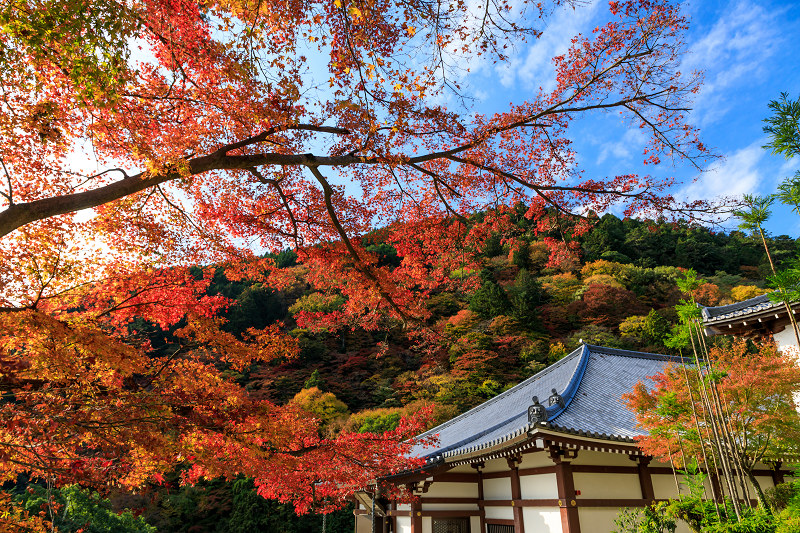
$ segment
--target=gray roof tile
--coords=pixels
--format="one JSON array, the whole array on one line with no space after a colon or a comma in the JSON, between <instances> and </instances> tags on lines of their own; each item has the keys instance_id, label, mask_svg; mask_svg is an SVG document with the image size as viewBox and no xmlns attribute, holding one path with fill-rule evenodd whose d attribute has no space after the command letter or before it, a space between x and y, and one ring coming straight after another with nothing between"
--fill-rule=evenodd
<instances>
[{"instance_id":1,"label":"gray roof tile","mask_svg":"<svg viewBox=\"0 0 800 533\"><path fill-rule=\"evenodd\" d=\"M635 384L661 371L669 361L681 361L675 357L584 345L553 365L492 399L449 421L424 433L421 437L439 435L438 445L433 448L418 448L413 453L432 460L444 455L450 457L503 442L528 429L527 409L534 394L545 404L553 387L564 397L566 405L564 409L555 406L547 409L551 426L574 432L605 434L609 438L626 440L643 433L637 428L634 416L622 403L621 396L632 389Z\"/></svg>"},{"instance_id":2,"label":"gray roof tile","mask_svg":"<svg viewBox=\"0 0 800 533\"><path fill-rule=\"evenodd\" d=\"M727 320L739 317L745 317L752 314L783 306L784 304L770 301L769 294L764 294L755 297L728 305L712 307L702 307L702 314L703 322L707 324Z\"/></svg>"}]
</instances>

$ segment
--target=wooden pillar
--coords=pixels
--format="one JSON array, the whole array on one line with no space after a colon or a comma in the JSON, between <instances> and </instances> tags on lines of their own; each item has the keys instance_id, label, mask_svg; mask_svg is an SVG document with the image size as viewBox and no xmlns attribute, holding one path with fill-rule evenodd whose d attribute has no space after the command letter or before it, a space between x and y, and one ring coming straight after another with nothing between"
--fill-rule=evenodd
<instances>
[{"instance_id":1,"label":"wooden pillar","mask_svg":"<svg viewBox=\"0 0 800 533\"><path fill-rule=\"evenodd\" d=\"M717 502L722 503L724 500L724 494L723 494L718 473L713 471L709 471L709 479L712 487L713 495L715 495Z\"/></svg>"},{"instance_id":2,"label":"wooden pillar","mask_svg":"<svg viewBox=\"0 0 800 533\"><path fill-rule=\"evenodd\" d=\"M784 476L782 471L780 470L782 465L782 461L775 461L771 466L771 475L773 483L776 486L784 482Z\"/></svg>"},{"instance_id":3,"label":"wooden pillar","mask_svg":"<svg viewBox=\"0 0 800 533\"><path fill-rule=\"evenodd\" d=\"M511 493L512 499L514 527L515 533L524 533L524 529L523 510L520 506L521 494L521 490L518 466L521 459L519 456L507 458L507 463L510 469Z\"/></svg>"},{"instance_id":4,"label":"wooden pillar","mask_svg":"<svg viewBox=\"0 0 800 533\"><path fill-rule=\"evenodd\" d=\"M551 447L550 451L550 455L556 466L556 474L560 512L563 533L581 533L580 523L575 490L571 460L577 456L577 450L567 450L563 448L555 447Z\"/></svg>"},{"instance_id":5,"label":"wooden pillar","mask_svg":"<svg viewBox=\"0 0 800 533\"><path fill-rule=\"evenodd\" d=\"M652 503L655 499L654 491L651 474L649 470L649 464L652 458L647 456L635 456L631 455L630 459L637 462L637 467L642 499Z\"/></svg>"},{"instance_id":6,"label":"wooden pillar","mask_svg":"<svg viewBox=\"0 0 800 533\"><path fill-rule=\"evenodd\" d=\"M480 515L479 514L480 522L480 533L486 533L486 518L485 507L481 504L484 499L483 472L484 463L480 462L470 465L477 471L478 477L478 483L477 483L479 507Z\"/></svg>"},{"instance_id":7,"label":"wooden pillar","mask_svg":"<svg viewBox=\"0 0 800 533\"><path fill-rule=\"evenodd\" d=\"M411 533L422 533L422 522L421 503L419 498L414 498L411 503Z\"/></svg>"}]
</instances>

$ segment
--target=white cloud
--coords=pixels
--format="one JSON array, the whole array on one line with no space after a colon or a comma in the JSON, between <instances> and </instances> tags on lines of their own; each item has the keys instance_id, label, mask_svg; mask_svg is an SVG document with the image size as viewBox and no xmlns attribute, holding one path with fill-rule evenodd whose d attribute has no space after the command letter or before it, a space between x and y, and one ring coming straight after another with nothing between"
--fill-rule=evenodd
<instances>
[{"instance_id":1,"label":"white cloud","mask_svg":"<svg viewBox=\"0 0 800 533\"><path fill-rule=\"evenodd\" d=\"M635 152L640 154L646 143L646 138L641 129L627 129L621 138L615 142L604 143L597 159L598 166L611 157L618 163L630 163Z\"/></svg>"},{"instance_id":2,"label":"white cloud","mask_svg":"<svg viewBox=\"0 0 800 533\"><path fill-rule=\"evenodd\" d=\"M773 55L780 42L779 25L775 19L781 15L780 11L768 10L756 3L739 0L725 7L723 16L695 42L689 44L690 53L686 55L681 67L684 72L699 70L705 71L705 81L695 103L696 121L702 126L718 121L735 105L730 99L736 96L737 88L745 89L754 82L765 79L769 73L765 61Z\"/></svg>"},{"instance_id":3,"label":"white cloud","mask_svg":"<svg viewBox=\"0 0 800 533\"><path fill-rule=\"evenodd\" d=\"M726 196L738 196L744 194L758 192L759 186L764 184L765 180L762 174L762 162L766 152L761 148L762 140L759 141L739 150L728 156L718 164L710 168L695 181L682 188L678 193L678 197L688 201L700 199L708 200Z\"/></svg>"},{"instance_id":4,"label":"white cloud","mask_svg":"<svg viewBox=\"0 0 800 533\"><path fill-rule=\"evenodd\" d=\"M594 2L590 5L581 5L576 9L565 5L553 14L543 32L542 37L521 50L508 61L498 65L496 69L501 84L508 88L520 83L536 88L541 87L546 91L555 88L555 78L552 61L553 56L566 52L571 43L571 39L579 33L591 30L590 23L602 2Z\"/></svg>"}]
</instances>

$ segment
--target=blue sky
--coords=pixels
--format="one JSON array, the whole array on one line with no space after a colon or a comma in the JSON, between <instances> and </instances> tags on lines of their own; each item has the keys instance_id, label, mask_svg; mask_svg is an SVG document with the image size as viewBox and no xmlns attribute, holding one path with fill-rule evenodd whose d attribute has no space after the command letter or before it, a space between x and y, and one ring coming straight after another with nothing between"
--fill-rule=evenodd
<instances>
[{"instance_id":1,"label":"blue sky","mask_svg":"<svg viewBox=\"0 0 800 533\"><path fill-rule=\"evenodd\" d=\"M687 42L689 51L680 65L683 71L700 70L705 72L704 84L694 103L690 122L700 127L703 141L723 157L701 174L685 166L659 170L681 177L684 183L675 191L677 195L693 199L750 193L767 194L774 192L778 183L800 167L800 158L788 161L761 148L766 142L762 121L769 113L767 103L786 91L793 100L800 96L800 3L735 0L728 2L695 1L684 5L691 21ZM588 34L606 15L607 3L595 1L586 7L563 10L551 18L542 40L516 49L508 63L497 65L478 65L466 79L466 92L477 98L477 110L487 112L498 108L499 103L522 101L540 86L547 88L553 81L551 57L565 50L571 37L578 32ZM578 123L573 139L579 152L580 165L591 175L653 172L641 164L642 141L637 132L601 116L589 118ZM770 233L800 236L800 217L781 207L776 209L767 227ZM723 227L734 228L737 222L728 220Z\"/></svg>"}]
</instances>

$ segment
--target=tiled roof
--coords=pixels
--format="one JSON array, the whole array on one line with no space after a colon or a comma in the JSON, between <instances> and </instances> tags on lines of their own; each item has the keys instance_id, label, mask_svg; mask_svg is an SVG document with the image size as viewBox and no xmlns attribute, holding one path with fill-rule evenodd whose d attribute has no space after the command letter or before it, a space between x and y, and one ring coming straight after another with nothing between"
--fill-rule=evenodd
<instances>
[{"instance_id":1,"label":"tiled roof","mask_svg":"<svg viewBox=\"0 0 800 533\"><path fill-rule=\"evenodd\" d=\"M674 357L587 345L583 345L553 365L486 402L421 435L421 437L439 435L438 445L433 448L418 448L414 453L431 461L455 456L491 447L516 437L529 430L527 411L535 394L544 405L554 387L565 399L565 407L548 407L548 426L566 432L616 440L628 441L643 432L636 426L634 415L622 404L621 395L632 390L635 384L661 371L667 362L681 360Z\"/></svg>"},{"instance_id":2,"label":"tiled roof","mask_svg":"<svg viewBox=\"0 0 800 533\"><path fill-rule=\"evenodd\" d=\"M702 312L703 322L706 324L723 321L754 314L769 310L774 308L783 306L784 304L770 301L769 294L763 294L750 299L723 306L709 307L703 307Z\"/></svg>"}]
</instances>

